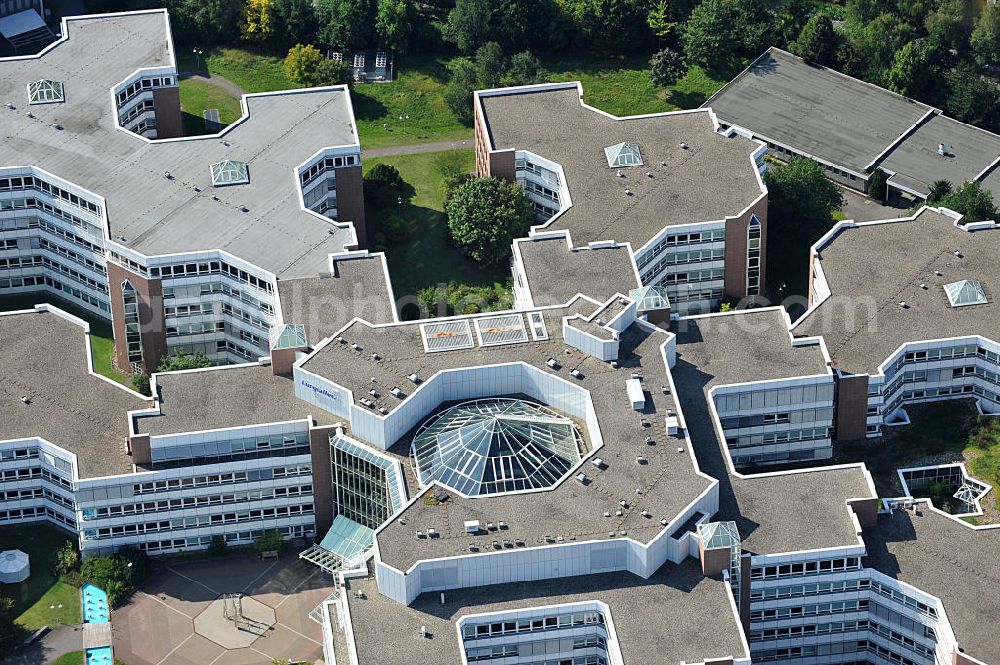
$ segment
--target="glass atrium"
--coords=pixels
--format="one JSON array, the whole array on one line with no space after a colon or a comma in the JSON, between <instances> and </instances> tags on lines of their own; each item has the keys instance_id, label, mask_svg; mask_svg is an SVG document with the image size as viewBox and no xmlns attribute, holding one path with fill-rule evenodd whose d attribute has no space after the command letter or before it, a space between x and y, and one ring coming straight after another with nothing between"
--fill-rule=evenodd
<instances>
[{"instance_id":1,"label":"glass atrium","mask_svg":"<svg viewBox=\"0 0 1000 665\"><path fill-rule=\"evenodd\" d=\"M551 487L581 460L583 440L574 422L541 405L517 399L492 398L466 402L452 407L433 417L418 430L411 447L420 483L425 486L438 481L460 493L472 496Z\"/></svg>"}]
</instances>

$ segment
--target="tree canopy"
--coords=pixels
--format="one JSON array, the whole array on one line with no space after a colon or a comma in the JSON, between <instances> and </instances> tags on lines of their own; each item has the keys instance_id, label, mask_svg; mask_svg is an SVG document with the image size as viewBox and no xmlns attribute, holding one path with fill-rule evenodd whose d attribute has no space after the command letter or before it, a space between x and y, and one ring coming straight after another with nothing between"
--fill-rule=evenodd
<instances>
[{"instance_id":1,"label":"tree canopy","mask_svg":"<svg viewBox=\"0 0 1000 665\"><path fill-rule=\"evenodd\" d=\"M941 198L937 205L948 208L963 215L963 222L991 221L997 219L998 212L990 191L984 188L980 182L974 181L967 181L957 189Z\"/></svg>"},{"instance_id":2,"label":"tree canopy","mask_svg":"<svg viewBox=\"0 0 1000 665\"><path fill-rule=\"evenodd\" d=\"M513 239L526 236L535 219L532 206L519 185L496 178L477 178L460 185L453 191L446 204L450 236L455 243L464 248L472 259L482 263L498 264L510 258Z\"/></svg>"},{"instance_id":3,"label":"tree canopy","mask_svg":"<svg viewBox=\"0 0 1000 665\"><path fill-rule=\"evenodd\" d=\"M836 57L838 42L831 19L827 15L815 14L807 21L798 37L792 46L793 52L805 59L826 66L832 67L837 65Z\"/></svg>"},{"instance_id":4,"label":"tree canopy","mask_svg":"<svg viewBox=\"0 0 1000 665\"><path fill-rule=\"evenodd\" d=\"M664 48L653 55L650 61L650 77L653 83L660 86L667 86L672 85L682 78L686 72L682 56L671 48Z\"/></svg>"}]
</instances>

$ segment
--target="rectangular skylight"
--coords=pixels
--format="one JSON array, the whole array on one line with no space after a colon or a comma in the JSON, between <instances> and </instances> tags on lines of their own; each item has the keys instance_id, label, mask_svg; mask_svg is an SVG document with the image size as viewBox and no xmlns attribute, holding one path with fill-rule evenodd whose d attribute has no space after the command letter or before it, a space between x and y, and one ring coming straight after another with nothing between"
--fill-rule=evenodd
<instances>
[{"instance_id":1,"label":"rectangular skylight","mask_svg":"<svg viewBox=\"0 0 1000 665\"><path fill-rule=\"evenodd\" d=\"M420 326L425 352L434 352L473 348L474 344L471 329L467 320L461 320L433 323L427 323Z\"/></svg>"},{"instance_id":2,"label":"rectangular skylight","mask_svg":"<svg viewBox=\"0 0 1000 665\"><path fill-rule=\"evenodd\" d=\"M499 316L484 317L475 320L475 326L480 346L489 346L527 342L527 334L525 329L523 317L519 314L508 314Z\"/></svg>"},{"instance_id":3,"label":"rectangular skylight","mask_svg":"<svg viewBox=\"0 0 1000 665\"><path fill-rule=\"evenodd\" d=\"M543 315L539 312L533 312L529 314L529 317L532 335L533 340L546 340L549 338Z\"/></svg>"}]
</instances>

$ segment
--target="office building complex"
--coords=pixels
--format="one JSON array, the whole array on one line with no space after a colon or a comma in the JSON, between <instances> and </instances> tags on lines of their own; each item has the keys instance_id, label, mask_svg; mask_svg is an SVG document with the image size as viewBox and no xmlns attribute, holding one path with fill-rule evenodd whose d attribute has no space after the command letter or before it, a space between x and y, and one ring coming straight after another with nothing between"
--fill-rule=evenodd
<instances>
[{"instance_id":1,"label":"office building complex","mask_svg":"<svg viewBox=\"0 0 1000 665\"><path fill-rule=\"evenodd\" d=\"M908 422L907 407L927 400L974 399L984 415L997 412L1000 353L994 323L998 224L965 222L951 210L925 207L901 219L839 224L812 248L809 310L795 322L777 306L704 313L718 299L756 296L765 249L766 195L760 176L764 144L720 127L711 110L618 119L581 105L577 83L481 92L475 97L478 171L520 181L537 205L540 225L513 246L514 310L399 321L384 256L355 247L363 237L358 144L348 92L341 87L246 97L244 119L218 137L171 137L177 78L164 11L66 19L64 38L35 58L0 62L1 81L15 108L0 109L9 163L0 168L0 284L5 292L57 293L114 324L118 364L150 371L165 352L205 350L214 367L152 374L149 398L94 373L88 324L50 304L0 315L0 525L50 521L75 536L84 557L134 547L155 555L203 550L220 541L242 546L275 529L336 583L337 592L318 607L327 664L647 665L653 663L963 665L1000 661L992 622L999 605L1000 528L967 523L994 489L956 463L900 469L901 496L881 496L865 463L830 464L839 443L866 440ZM927 499L931 484L949 487L962 513L946 514ZM95 35L113 35L130 47L113 56L93 45Z\"/></svg>"}]
</instances>

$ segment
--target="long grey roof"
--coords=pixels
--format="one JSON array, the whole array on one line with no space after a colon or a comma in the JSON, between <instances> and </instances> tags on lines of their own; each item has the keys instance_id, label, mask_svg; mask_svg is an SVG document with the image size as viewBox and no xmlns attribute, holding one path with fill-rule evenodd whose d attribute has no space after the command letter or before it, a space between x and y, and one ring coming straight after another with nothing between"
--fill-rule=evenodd
<instances>
[{"instance_id":1,"label":"long grey roof","mask_svg":"<svg viewBox=\"0 0 1000 665\"><path fill-rule=\"evenodd\" d=\"M221 249L283 277L313 276L329 269L326 255L339 252L353 239L351 229L302 210L295 168L324 146L356 145L349 91L343 88L249 96L244 99L250 117L224 131L223 136L149 142L117 127L110 89L141 68L174 66L165 11L78 18L66 21L67 37L36 58L0 60L0 101L14 103L16 110L0 109L0 132L5 137L0 166L37 166L106 198L111 238L125 237L124 245L146 255ZM65 88L65 103L30 106L34 118L28 118L26 83L43 78L61 80ZM212 188L210 165L228 158L249 163L250 184Z\"/></svg>"},{"instance_id":2,"label":"long grey roof","mask_svg":"<svg viewBox=\"0 0 1000 665\"><path fill-rule=\"evenodd\" d=\"M396 320L395 302L387 274L384 254L377 254L334 260L332 271L314 277L279 281L278 288L283 318L285 323L300 323L305 325L307 340L314 345L338 331L356 317L374 323L387 323Z\"/></svg>"},{"instance_id":3,"label":"long grey roof","mask_svg":"<svg viewBox=\"0 0 1000 665\"><path fill-rule=\"evenodd\" d=\"M546 230L569 229L575 247L594 241L611 240L631 243L635 252L667 226L720 220L739 214L763 194L752 155L758 144L741 136L725 137L715 131L714 118L705 110L617 119L582 105L576 83L560 87L499 94L479 94L493 149L528 150L563 167L573 206L551 221ZM644 165L621 169L626 176L620 179L609 166L603 149L623 142L638 143Z\"/></svg>"},{"instance_id":4,"label":"long grey roof","mask_svg":"<svg viewBox=\"0 0 1000 665\"><path fill-rule=\"evenodd\" d=\"M819 250L818 259L833 295L795 324L794 335L823 335L835 368L852 373L873 373L902 343L971 335L981 335L995 340L998 312L994 294L1000 293L1000 264L995 260L1000 252L1000 229L988 229L971 232L955 225L953 218L926 207L914 218L900 221L867 223L845 227ZM967 279L980 281L989 299L989 304L952 308L942 285Z\"/></svg>"},{"instance_id":5,"label":"long grey roof","mask_svg":"<svg viewBox=\"0 0 1000 665\"><path fill-rule=\"evenodd\" d=\"M667 563L647 580L623 572L451 590L445 593L446 604L440 605L439 593L424 594L405 607L379 594L373 577L346 580L344 592L350 609L359 662L368 665L396 665L403 662L417 662L427 665L453 665L462 661L456 623L466 615L598 600L608 605L625 665L642 665L654 661L666 665L677 665L731 657L738 659L747 657L738 622L728 599L729 589L723 580L703 576L695 560L689 558L679 565ZM333 621L339 663L346 638ZM421 626L431 635L430 639L421 636Z\"/></svg>"},{"instance_id":6,"label":"long grey roof","mask_svg":"<svg viewBox=\"0 0 1000 665\"><path fill-rule=\"evenodd\" d=\"M202 370L162 373L154 376L160 399L160 415L136 418L136 433L147 433L153 436L305 419L310 416L323 422L336 420L330 414L297 398L294 392L294 383L290 377L276 376L269 365L241 365Z\"/></svg>"},{"instance_id":7,"label":"long grey roof","mask_svg":"<svg viewBox=\"0 0 1000 665\"><path fill-rule=\"evenodd\" d=\"M0 315L0 347L5 352L0 377L0 440L40 437L76 455L80 478L91 478L132 472L132 465L124 447L128 429L127 411L149 407L150 403L117 385L89 373L85 334L82 327L53 313L29 312ZM22 395L31 401L28 405L21 401Z\"/></svg>"},{"instance_id":8,"label":"long grey roof","mask_svg":"<svg viewBox=\"0 0 1000 665\"><path fill-rule=\"evenodd\" d=\"M933 108L825 67L808 63L796 56L773 47L752 63L750 67L705 102L701 107L713 109L722 123L744 127L754 133L831 163L844 166L859 173Z\"/></svg>"},{"instance_id":9,"label":"long grey roof","mask_svg":"<svg viewBox=\"0 0 1000 665\"><path fill-rule=\"evenodd\" d=\"M891 515L880 515L877 528L866 531L864 537L868 555L866 565L918 588L941 599L958 642L966 653L986 663L1000 662L1000 644L996 632L996 619L1000 607L1000 528L976 529L933 511L924 504L919 504L916 513L898 510Z\"/></svg>"},{"instance_id":10,"label":"long grey roof","mask_svg":"<svg viewBox=\"0 0 1000 665\"><path fill-rule=\"evenodd\" d=\"M966 181L973 180L1000 156L1000 136L940 115L934 115L923 123L900 143L879 165L892 174L890 180L926 196L932 183L941 179L951 181L955 187ZM946 147L946 155L939 154L939 146L942 142ZM995 197L1000 197L1000 188L993 189Z\"/></svg>"},{"instance_id":11,"label":"long grey roof","mask_svg":"<svg viewBox=\"0 0 1000 665\"><path fill-rule=\"evenodd\" d=\"M860 467L810 469L804 472L740 476L732 473L726 460L725 443L714 426L708 403L708 393L714 386L749 381L781 379L826 372L825 360L818 346L792 348L784 318L778 310L743 311L733 315L681 320L677 342L677 360L672 372L685 422L701 470L720 481L720 507L714 519L736 521L744 551L764 554L858 545L857 532L846 502L850 499L874 496L867 477Z\"/></svg>"},{"instance_id":12,"label":"long grey roof","mask_svg":"<svg viewBox=\"0 0 1000 665\"><path fill-rule=\"evenodd\" d=\"M618 293L625 293L639 286L633 256L626 245L617 245L610 247L572 249L565 237L545 239L530 239L516 243L534 306L560 305L567 303L578 293L587 295L603 301Z\"/></svg>"}]
</instances>

